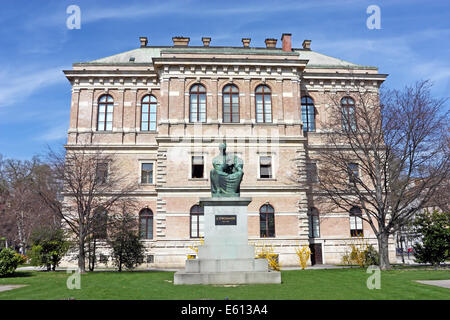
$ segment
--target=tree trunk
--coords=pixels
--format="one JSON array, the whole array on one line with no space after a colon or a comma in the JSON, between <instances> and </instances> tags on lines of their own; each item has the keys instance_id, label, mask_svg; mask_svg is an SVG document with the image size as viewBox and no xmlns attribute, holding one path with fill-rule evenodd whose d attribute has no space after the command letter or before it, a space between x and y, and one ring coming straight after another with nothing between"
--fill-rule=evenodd
<instances>
[{"instance_id":1,"label":"tree trunk","mask_svg":"<svg viewBox=\"0 0 450 320\"><path fill-rule=\"evenodd\" d=\"M19 252L24 255L25 255L25 246L23 224L23 213L21 212L18 218L17 224L19 243Z\"/></svg>"},{"instance_id":2,"label":"tree trunk","mask_svg":"<svg viewBox=\"0 0 450 320\"><path fill-rule=\"evenodd\" d=\"M391 267L389 260L389 250L388 246L389 234L385 233L380 233L377 237L378 241L379 255L380 262L379 260L379 268L383 270L390 269Z\"/></svg>"},{"instance_id":3,"label":"tree trunk","mask_svg":"<svg viewBox=\"0 0 450 320\"><path fill-rule=\"evenodd\" d=\"M80 273L84 273L86 272L85 267L85 245L84 240L80 234L79 245L79 251L78 262L78 266Z\"/></svg>"},{"instance_id":4,"label":"tree trunk","mask_svg":"<svg viewBox=\"0 0 450 320\"><path fill-rule=\"evenodd\" d=\"M89 269L90 271L94 271L95 267L96 259L96 238L94 238L93 241L93 243L91 247L89 253L90 251L90 262Z\"/></svg>"}]
</instances>

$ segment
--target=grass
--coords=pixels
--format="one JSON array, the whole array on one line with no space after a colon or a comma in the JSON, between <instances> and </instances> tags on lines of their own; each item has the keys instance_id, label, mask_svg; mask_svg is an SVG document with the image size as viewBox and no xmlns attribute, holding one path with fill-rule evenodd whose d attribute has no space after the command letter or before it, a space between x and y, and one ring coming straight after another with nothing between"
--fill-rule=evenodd
<instances>
[{"instance_id":1,"label":"grass","mask_svg":"<svg viewBox=\"0 0 450 320\"><path fill-rule=\"evenodd\" d=\"M366 286L367 278L371 275L366 273L364 269L299 270L282 271L282 285L242 285L233 287L227 286L205 286L201 285L181 286L173 286L173 272L98 272L88 273L81 276L81 290L68 290L65 283L70 275L63 271L55 272L16 272L15 277L0 278L0 285L11 284L24 284L28 286L0 293L0 300L13 299L48 299L53 300L74 298L79 299L106 299L110 300L121 299L182 300L213 299L223 300L227 297L232 300L245 299L253 300L276 299L389 299L450 299L450 289L426 285L415 282L414 280L437 280L450 279L450 270L391 270L382 272L380 290L369 290Z\"/></svg>"}]
</instances>

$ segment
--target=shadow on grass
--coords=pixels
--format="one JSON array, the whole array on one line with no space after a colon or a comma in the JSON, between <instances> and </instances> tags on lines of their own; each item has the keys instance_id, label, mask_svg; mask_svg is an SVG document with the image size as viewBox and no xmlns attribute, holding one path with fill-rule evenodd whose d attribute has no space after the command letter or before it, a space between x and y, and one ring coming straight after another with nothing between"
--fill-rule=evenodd
<instances>
[{"instance_id":1,"label":"shadow on grass","mask_svg":"<svg viewBox=\"0 0 450 320\"><path fill-rule=\"evenodd\" d=\"M7 275L0 277L2 278L17 278L28 277L32 277L33 275L33 273L32 272L24 271L17 271L10 275Z\"/></svg>"}]
</instances>

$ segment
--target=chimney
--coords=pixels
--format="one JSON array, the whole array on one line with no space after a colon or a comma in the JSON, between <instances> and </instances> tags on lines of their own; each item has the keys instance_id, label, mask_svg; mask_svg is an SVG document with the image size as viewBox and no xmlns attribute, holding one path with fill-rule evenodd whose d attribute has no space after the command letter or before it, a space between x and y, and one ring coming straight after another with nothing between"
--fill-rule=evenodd
<instances>
[{"instance_id":1,"label":"chimney","mask_svg":"<svg viewBox=\"0 0 450 320\"><path fill-rule=\"evenodd\" d=\"M303 49L306 50L311 50L311 40L304 40L302 44Z\"/></svg>"},{"instance_id":2,"label":"chimney","mask_svg":"<svg viewBox=\"0 0 450 320\"><path fill-rule=\"evenodd\" d=\"M188 46L190 39L189 37L177 36L176 36L172 38L174 47L175 46Z\"/></svg>"},{"instance_id":3,"label":"chimney","mask_svg":"<svg viewBox=\"0 0 450 320\"><path fill-rule=\"evenodd\" d=\"M283 33L281 38L282 44L282 50L285 51L290 52L292 51L291 40L291 34L289 33Z\"/></svg>"},{"instance_id":4,"label":"chimney","mask_svg":"<svg viewBox=\"0 0 450 320\"><path fill-rule=\"evenodd\" d=\"M209 37L202 37L202 41L204 46L207 47L209 47L211 40L211 38Z\"/></svg>"},{"instance_id":5,"label":"chimney","mask_svg":"<svg viewBox=\"0 0 450 320\"><path fill-rule=\"evenodd\" d=\"M249 48L250 42L251 42L251 38L242 38L243 47L248 48Z\"/></svg>"},{"instance_id":6,"label":"chimney","mask_svg":"<svg viewBox=\"0 0 450 320\"><path fill-rule=\"evenodd\" d=\"M266 48L274 48L276 47L277 39L269 38L268 38L265 40Z\"/></svg>"},{"instance_id":7,"label":"chimney","mask_svg":"<svg viewBox=\"0 0 450 320\"><path fill-rule=\"evenodd\" d=\"M142 47L146 47L148 42L148 41L147 37L141 37L139 38L140 42L140 46Z\"/></svg>"}]
</instances>

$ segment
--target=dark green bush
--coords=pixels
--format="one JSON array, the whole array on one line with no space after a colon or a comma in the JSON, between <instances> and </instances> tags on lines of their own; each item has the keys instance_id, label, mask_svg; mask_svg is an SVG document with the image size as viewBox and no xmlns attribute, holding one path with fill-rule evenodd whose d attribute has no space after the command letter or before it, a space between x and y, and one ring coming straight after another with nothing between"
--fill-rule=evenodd
<instances>
[{"instance_id":1,"label":"dark green bush","mask_svg":"<svg viewBox=\"0 0 450 320\"><path fill-rule=\"evenodd\" d=\"M70 243L67 241L63 230L59 229L45 228L41 228L34 231L31 237L32 248L31 253L31 264L37 266L45 266L48 270L52 270L54 271L69 248Z\"/></svg>"},{"instance_id":2,"label":"dark green bush","mask_svg":"<svg viewBox=\"0 0 450 320\"><path fill-rule=\"evenodd\" d=\"M365 266L375 265L379 265L379 255L375 248L374 249L373 245L369 245L364 252L364 262Z\"/></svg>"},{"instance_id":3,"label":"dark green bush","mask_svg":"<svg viewBox=\"0 0 450 320\"><path fill-rule=\"evenodd\" d=\"M133 216L125 212L123 215L115 218L111 225L110 234L108 241L112 249L112 254L111 256L113 264L118 267L118 271L122 271L122 268L132 269L144 262L144 247L140 240L137 230L137 221Z\"/></svg>"},{"instance_id":4,"label":"dark green bush","mask_svg":"<svg viewBox=\"0 0 450 320\"><path fill-rule=\"evenodd\" d=\"M421 242L414 245L414 255L417 263L430 263L437 267L443 262L450 258L450 212L441 212L436 210L432 212L426 211L417 215L414 223L414 227L417 234L419 234Z\"/></svg>"},{"instance_id":5,"label":"dark green bush","mask_svg":"<svg viewBox=\"0 0 450 320\"><path fill-rule=\"evenodd\" d=\"M23 257L22 256L11 249L7 248L5 248L0 251L0 277L6 276L14 274L15 271L18 265L23 261Z\"/></svg>"}]
</instances>

